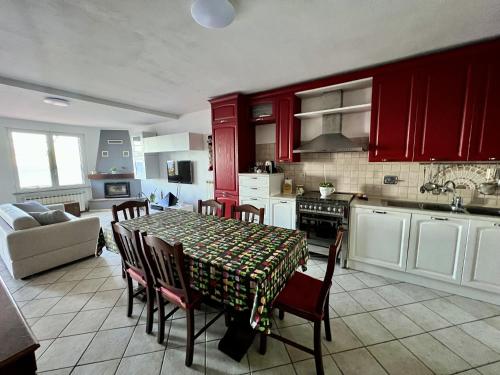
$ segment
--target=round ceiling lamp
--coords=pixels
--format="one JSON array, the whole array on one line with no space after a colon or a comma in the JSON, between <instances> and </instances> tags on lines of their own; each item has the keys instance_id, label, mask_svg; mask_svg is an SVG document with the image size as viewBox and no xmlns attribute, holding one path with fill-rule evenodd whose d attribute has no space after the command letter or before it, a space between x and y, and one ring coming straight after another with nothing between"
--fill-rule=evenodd
<instances>
[{"instance_id":1,"label":"round ceiling lamp","mask_svg":"<svg viewBox=\"0 0 500 375\"><path fill-rule=\"evenodd\" d=\"M44 103L56 106L64 107L68 107L70 103L69 100L63 98L53 97L47 97L43 99L43 101Z\"/></svg>"},{"instance_id":2,"label":"round ceiling lamp","mask_svg":"<svg viewBox=\"0 0 500 375\"><path fill-rule=\"evenodd\" d=\"M194 20L203 27L210 28L222 28L227 26L234 20L235 12L233 5L227 0L194 0L191 6L191 14Z\"/></svg>"}]
</instances>

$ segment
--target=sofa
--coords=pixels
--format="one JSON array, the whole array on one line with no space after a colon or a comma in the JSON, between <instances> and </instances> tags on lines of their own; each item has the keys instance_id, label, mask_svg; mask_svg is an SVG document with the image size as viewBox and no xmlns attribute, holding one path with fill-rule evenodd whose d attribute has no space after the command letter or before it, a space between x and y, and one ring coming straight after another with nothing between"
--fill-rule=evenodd
<instances>
[{"instance_id":1,"label":"sofa","mask_svg":"<svg viewBox=\"0 0 500 375\"><path fill-rule=\"evenodd\" d=\"M64 205L57 205L45 206L51 210L59 210L64 212L64 221L48 225L42 225L29 213L13 204L0 204L0 254L8 270L15 279L22 278L95 254L100 226L99 219L95 217L83 218L78 218L64 211Z\"/></svg>"}]
</instances>

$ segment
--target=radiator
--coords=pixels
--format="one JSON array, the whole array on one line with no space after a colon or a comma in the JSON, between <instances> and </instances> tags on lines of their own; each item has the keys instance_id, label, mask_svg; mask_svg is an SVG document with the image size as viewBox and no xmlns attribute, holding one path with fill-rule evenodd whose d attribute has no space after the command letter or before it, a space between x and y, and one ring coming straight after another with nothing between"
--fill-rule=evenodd
<instances>
[{"instance_id":1,"label":"radiator","mask_svg":"<svg viewBox=\"0 0 500 375\"><path fill-rule=\"evenodd\" d=\"M70 202L78 202L80 206L80 211L85 211L86 209L87 194L85 190L73 190L69 191L50 191L27 194L23 194L17 198L25 201L34 200L38 201L43 204L54 204Z\"/></svg>"}]
</instances>

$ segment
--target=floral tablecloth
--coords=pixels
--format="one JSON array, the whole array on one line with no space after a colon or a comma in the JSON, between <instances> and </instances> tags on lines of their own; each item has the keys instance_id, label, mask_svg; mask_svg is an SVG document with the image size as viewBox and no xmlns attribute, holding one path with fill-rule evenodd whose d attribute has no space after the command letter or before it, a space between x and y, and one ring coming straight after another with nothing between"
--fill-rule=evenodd
<instances>
[{"instance_id":1,"label":"floral tablecloth","mask_svg":"<svg viewBox=\"0 0 500 375\"><path fill-rule=\"evenodd\" d=\"M300 265L305 266L309 256L306 238L304 232L269 226L210 216L203 216L196 213L168 209L161 213L120 222L125 227L131 230L140 230L168 241L180 241L183 245L185 254L189 259L189 271L193 288L214 300L225 304L238 311L251 310L251 326L262 331L270 329L269 305L282 289L289 278Z\"/></svg>"}]
</instances>

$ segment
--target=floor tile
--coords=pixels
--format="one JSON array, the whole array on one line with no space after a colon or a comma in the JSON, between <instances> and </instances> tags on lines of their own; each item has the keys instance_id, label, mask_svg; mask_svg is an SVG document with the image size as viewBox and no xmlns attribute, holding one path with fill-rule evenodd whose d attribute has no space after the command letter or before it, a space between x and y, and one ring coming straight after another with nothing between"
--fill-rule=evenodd
<instances>
[{"instance_id":1,"label":"floor tile","mask_svg":"<svg viewBox=\"0 0 500 375\"><path fill-rule=\"evenodd\" d=\"M428 331L447 327L451 325L451 323L447 321L437 314L419 302L414 304L406 305L397 307L398 311L399 310L408 317L414 322L426 331Z\"/></svg>"},{"instance_id":2,"label":"floor tile","mask_svg":"<svg viewBox=\"0 0 500 375\"><path fill-rule=\"evenodd\" d=\"M66 368L49 371L43 372L38 372L38 374L43 375L70 375L72 371L73 367L68 367Z\"/></svg>"},{"instance_id":3,"label":"floor tile","mask_svg":"<svg viewBox=\"0 0 500 375\"><path fill-rule=\"evenodd\" d=\"M40 317L42 316L58 302L62 297L52 297L54 298L49 298L29 301L29 302L20 308L25 318Z\"/></svg>"},{"instance_id":4,"label":"floor tile","mask_svg":"<svg viewBox=\"0 0 500 375\"><path fill-rule=\"evenodd\" d=\"M482 319L498 315L500 315L500 306L498 306L484 302L460 296L456 295L445 297L446 300L456 305L462 309L478 319Z\"/></svg>"},{"instance_id":5,"label":"floor tile","mask_svg":"<svg viewBox=\"0 0 500 375\"><path fill-rule=\"evenodd\" d=\"M417 302L419 302L431 299L435 299L439 297L435 292L428 288L417 285L406 283L401 283L394 285L399 289L407 295Z\"/></svg>"},{"instance_id":6,"label":"floor tile","mask_svg":"<svg viewBox=\"0 0 500 375\"><path fill-rule=\"evenodd\" d=\"M84 365L78 366L73 369L72 375L114 375L117 368L120 362L119 358L112 360L101 362Z\"/></svg>"},{"instance_id":7,"label":"floor tile","mask_svg":"<svg viewBox=\"0 0 500 375\"><path fill-rule=\"evenodd\" d=\"M85 279L91 279L107 277L111 276L113 269L113 267L109 266L105 266L103 267L97 267L91 270L84 278Z\"/></svg>"},{"instance_id":8,"label":"floor tile","mask_svg":"<svg viewBox=\"0 0 500 375\"><path fill-rule=\"evenodd\" d=\"M57 297L61 297L67 294L77 283L76 281L68 281L66 282L58 282L50 285L46 288L38 295L35 297L38 299L42 298Z\"/></svg>"},{"instance_id":9,"label":"floor tile","mask_svg":"<svg viewBox=\"0 0 500 375\"><path fill-rule=\"evenodd\" d=\"M12 294L13 297L16 302L24 301L28 301L33 299L43 292L46 288L50 286L49 284L37 285L33 285L27 284Z\"/></svg>"},{"instance_id":10,"label":"floor tile","mask_svg":"<svg viewBox=\"0 0 500 375\"><path fill-rule=\"evenodd\" d=\"M388 280L382 277L375 275L367 273L362 272L358 272L353 275L360 280L369 287L371 288L390 284L391 282Z\"/></svg>"},{"instance_id":11,"label":"floor tile","mask_svg":"<svg viewBox=\"0 0 500 375\"><path fill-rule=\"evenodd\" d=\"M398 341L387 342L379 344L369 347L368 349L389 374L394 375L398 375L402 374L409 375L432 375L432 372Z\"/></svg>"},{"instance_id":12,"label":"floor tile","mask_svg":"<svg viewBox=\"0 0 500 375\"><path fill-rule=\"evenodd\" d=\"M109 308L105 308L103 309L99 309L79 312L74 318L66 327L61 333L60 336L68 336L78 334L94 332L98 331L104 321L109 313L111 309Z\"/></svg>"},{"instance_id":13,"label":"floor tile","mask_svg":"<svg viewBox=\"0 0 500 375\"><path fill-rule=\"evenodd\" d=\"M84 293L86 294L67 295L60 299L47 313L47 315L66 313L72 312L76 312L80 311L83 307L93 295L93 293Z\"/></svg>"},{"instance_id":14,"label":"floor tile","mask_svg":"<svg viewBox=\"0 0 500 375\"><path fill-rule=\"evenodd\" d=\"M500 355L469 335L459 328L455 327L451 327L432 332L430 334L474 367L498 361L500 361Z\"/></svg>"},{"instance_id":15,"label":"floor tile","mask_svg":"<svg viewBox=\"0 0 500 375\"><path fill-rule=\"evenodd\" d=\"M481 373L475 369L469 369L471 370L467 370L463 372L456 373L455 375L481 375Z\"/></svg>"},{"instance_id":16,"label":"floor tile","mask_svg":"<svg viewBox=\"0 0 500 375\"><path fill-rule=\"evenodd\" d=\"M337 313L340 316L350 315L365 312L365 309L355 300L347 293L338 293L330 296L329 301L330 305Z\"/></svg>"},{"instance_id":17,"label":"floor tile","mask_svg":"<svg viewBox=\"0 0 500 375\"><path fill-rule=\"evenodd\" d=\"M276 367L290 363L290 358L285 345L281 342L272 338L267 338L267 350L265 355L259 354L259 346L260 342L259 335L257 335L247 354L250 366L252 372L272 367Z\"/></svg>"},{"instance_id":18,"label":"floor tile","mask_svg":"<svg viewBox=\"0 0 500 375\"><path fill-rule=\"evenodd\" d=\"M44 371L72 366L76 365L78 360L89 344L95 334L87 334L65 337L56 339L44 353L37 362L38 371Z\"/></svg>"},{"instance_id":19,"label":"floor tile","mask_svg":"<svg viewBox=\"0 0 500 375\"><path fill-rule=\"evenodd\" d=\"M355 315L344 317L342 318L347 325L354 333L363 343L365 345L370 345L394 339L393 335L378 322L368 313L364 313L362 314Z\"/></svg>"},{"instance_id":20,"label":"floor tile","mask_svg":"<svg viewBox=\"0 0 500 375\"><path fill-rule=\"evenodd\" d=\"M63 330L74 317L77 313L68 313L66 314L52 315L43 317L36 322L31 328L38 340L54 339L58 337Z\"/></svg>"},{"instance_id":21,"label":"floor tile","mask_svg":"<svg viewBox=\"0 0 500 375\"><path fill-rule=\"evenodd\" d=\"M332 279L332 284L330 290L330 294L341 293L346 291L338 284L333 280Z\"/></svg>"},{"instance_id":22,"label":"floor tile","mask_svg":"<svg viewBox=\"0 0 500 375\"><path fill-rule=\"evenodd\" d=\"M162 361L164 354L163 350L160 352L156 352L144 354L139 355L131 357L123 357L117 370L115 375L134 375L138 374L145 375L159 375L162 365Z\"/></svg>"},{"instance_id":23,"label":"floor tile","mask_svg":"<svg viewBox=\"0 0 500 375\"><path fill-rule=\"evenodd\" d=\"M186 346L186 331L187 333L186 318L170 320L170 331L167 323L165 326L165 340L168 336L167 348L182 346ZM205 321L204 316L196 316L194 320L195 324L195 332L197 332L205 325ZM205 341L205 334L201 334L195 341L195 343L201 342Z\"/></svg>"},{"instance_id":24,"label":"floor tile","mask_svg":"<svg viewBox=\"0 0 500 375\"><path fill-rule=\"evenodd\" d=\"M396 308L391 308L389 309L380 310L372 312L371 311L371 315L393 334L396 338L400 338L409 336L421 333L424 331Z\"/></svg>"},{"instance_id":25,"label":"floor tile","mask_svg":"<svg viewBox=\"0 0 500 375\"><path fill-rule=\"evenodd\" d=\"M383 369L368 351L364 348L362 348L353 350L335 354L334 353L333 358L344 375L381 375L386 373Z\"/></svg>"},{"instance_id":26,"label":"floor tile","mask_svg":"<svg viewBox=\"0 0 500 375\"><path fill-rule=\"evenodd\" d=\"M332 341L327 341L323 336L323 345L327 348L330 353L334 353L361 347L364 345L361 342L354 334L344 322L341 318L337 318L335 319L330 319L330 323L332 336Z\"/></svg>"},{"instance_id":27,"label":"floor tile","mask_svg":"<svg viewBox=\"0 0 500 375\"><path fill-rule=\"evenodd\" d=\"M449 302L443 298L438 299L422 302L425 306L432 310L444 318L448 321L454 324L459 324L471 321L477 320L477 318L455 305Z\"/></svg>"},{"instance_id":28,"label":"floor tile","mask_svg":"<svg viewBox=\"0 0 500 375\"><path fill-rule=\"evenodd\" d=\"M139 325L134 328L134 331L132 337L127 347L124 356L130 356L152 352L157 351L164 351L166 346L166 341L162 344L157 343L157 325L153 325L153 330L151 334L146 334L146 325ZM166 331L168 334L170 322L167 322L166 327Z\"/></svg>"},{"instance_id":29,"label":"floor tile","mask_svg":"<svg viewBox=\"0 0 500 375\"><path fill-rule=\"evenodd\" d=\"M495 328L483 321L478 321L474 322L468 323L458 326L463 330L470 335L497 352L500 353L500 330Z\"/></svg>"},{"instance_id":30,"label":"floor tile","mask_svg":"<svg viewBox=\"0 0 500 375\"><path fill-rule=\"evenodd\" d=\"M190 367L185 367L185 347L180 347L169 349L165 351L161 375L198 375L205 374L205 343L203 343L194 345L193 363ZM212 359L210 362L213 367L210 373L218 374L222 374L226 371L224 359L210 355ZM230 359L226 359L229 366L228 370L233 370L233 373L241 373L248 372L248 368L243 368L242 372L234 371L239 368L231 362L236 362ZM219 352L217 346L213 346L209 350ZM241 362L243 363L247 363L245 356Z\"/></svg>"},{"instance_id":31,"label":"floor tile","mask_svg":"<svg viewBox=\"0 0 500 375\"><path fill-rule=\"evenodd\" d=\"M306 324L302 325L296 326L280 329L280 334L284 337L310 348L313 348L313 326L310 324ZM301 351L289 345L285 345L293 362L311 358L313 356L303 351ZM322 346L322 352L326 354L328 351L324 344Z\"/></svg>"},{"instance_id":32,"label":"floor tile","mask_svg":"<svg viewBox=\"0 0 500 375\"><path fill-rule=\"evenodd\" d=\"M293 363L293 366L297 375L316 375L315 364L315 359L310 359L308 360ZM341 372L333 360L331 356L323 356L323 366L325 375L342 375ZM293 374L293 372L288 372L288 374Z\"/></svg>"},{"instance_id":33,"label":"floor tile","mask_svg":"<svg viewBox=\"0 0 500 375\"><path fill-rule=\"evenodd\" d=\"M287 364L289 365L286 365L270 368L263 370L252 372L252 374L259 375L292 375L296 373L292 364ZM328 374L327 372L324 373Z\"/></svg>"},{"instance_id":34,"label":"floor tile","mask_svg":"<svg viewBox=\"0 0 500 375\"><path fill-rule=\"evenodd\" d=\"M112 290L110 291L96 292L93 297L89 300L82 310L99 309L97 308L113 307L119 298L121 294L122 290Z\"/></svg>"},{"instance_id":35,"label":"floor tile","mask_svg":"<svg viewBox=\"0 0 500 375\"><path fill-rule=\"evenodd\" d=\"M368 286L359 279L354 276L355 275L350 274L335 276L334 281L341 286L344 290L349 291L367 288Z\"/></svg>"},{"instance_id":36,"label":"floor tile","mask_svg":"<svg viewBox=\"0 0 500 375\"><path fill-rule=\"evenodd\" d=\"M127 306L117 306L113 307L110 313L107 317L103 324L101 329L104 330L137 325L140 316L144 307L144 304L134 304L133 307L132 316L130 317L127 316Z\"/></svg>"},{"instance_id":37,"label":"floor tile","mask_svg":"<svg viewBox=\"0 0 500 375\"><path fill-rule=\"evenodd\" d=\"M51 270L31 277L28 279L30 284L33 285L48 284L56 282L60 278L68 271L64 270Z\"/></svg>"},{"instance_id":38,"label":"floor tile","mask_svg":"<svg viewBox=\"0 0 500 375\"><path fill-rule=\"evenodd\" d=\"M293 314L287 313L286 312L283 320L279 319L278 312L277 308L273 313L274 313L275 323L276 323L276 327L281 328L289 327L291 326L304 324L309 322L308 321L304 319ZM332 296L331 298L336 298Z\"/></svg>"},{"instance_id":39,"label":"floor tile","mask_svg":"<svg viewBox=\"0 0 500 375\"><path fill-rule=\"evenodd\" d=\"M482 320L485 322L493 327L494 327L498 330L500 330L500 316L496 316L496 317L489 318Z\"/></svg>"},{"instance_id":40,"label":"floor tile","mask_svg":"<svg viewBox=\"0 0 500 375\"><path fill-rule=\"evenodd\" d=\"M71 295L83 293L93 293L97 291L100 287L106 280L106 278L100 278L98 279L92 279L82 280L67 294Z\"/></svg>"},{"instance_id":41,"label":"floor tile","mask_svg":"<svg viewBox=\"0 0 500 375\"><path fill-rule=\"evenodd\" d=\"M226 327L225 322L224 316L222 316L206 330L206 340L208 341L219 340L224 336L227 331L228 328ZM206 314L206 321L207 323L217 315L218 314L215 313L211 314ZM197 319L197 316L194 318ZM291 314L287 314L290 315L291 317ZM274 329L274 324L273 327Z\"/></svg>"},{"instance_id":42,"label":"floor tile","mask_svg":"<svg viewBox=\"0 0 500 375\"><path fill-rule=\"evenodd\" d=\"M122 357L128 344L133 331L133 327L126 327L113 330L103 331L98 332L95 336L80 360L78 364L84 364L118 358Z\"/></svg>"},{"instance_id":43,"label":"floor tile","mask_svg":"<svg viewBox=\"0 0 500 375\"><path fill-rule=\"evenodd\" d=\"M35 352L35 356L37 360L46 350L52 343L55 340L53 339L49 339L47 340L39 340L39 344L40 346Z\"/></svg>"},{"instance_id":44,"label":"floor tile","mask_svg":"<svg viewBox=\"0 0 500 375\"><path fill-rule=\"evenodd\" d=\"M387 285L383 286L372 289L384 298L388 302L393 306L397 306L406 304L410 304L416 302L415 300L394 285Z\"/></svg>"},{"instance_id":45,"label":"floor tile","mask_svg":"<svg viewBox=\"0 0 500 375\"><path fill-rule=\"evenodd\" d=\"M219 341L213 341L206 343L206 351L208 355L206 357L206 375L217 374L245 374L251 371L250 370L247 355L242 358L240 362L235 361L220 351L219 352L218 347ZM169 353L168 348L165 354ZM196 358L196 351L195 356Z\"/></svg>"},{"instance_id":46,"label":"floor tile","mask_svg":"<svg viewBox=\"0 0 500 375\"><path fill-rule=\"evenodd\" d=\"M85 277L92 269L87 268L84 268L80 269L76 269L69 271L59 279L58 278L58 282L71 281L79 281L85 278Z\"/></svg>"},{"instance_id":47,"label":"floor tile","mask_svg":"<svg viewBox=\"0 0 500 375\"><path fill-rule=\"evenodd\" d=\"M435 373L442 374L451 374L457 372L466 370L472 367L430 335L426 333L421 335L401 339L400 342L405 346Z\"/></svg>"},{"instance_id":48,"label":"floor tile","mask_svg":"<svg viewBox=\"0 0 500 375\"><path fill-rule=\"evenodd\" d=\"M500 362L497 362L492 364L480 367L477 369L481 375L496 375L500 374Z\"/></svg>"},{"instance_id":49,"label":"floor tile","mask_svg":"<svg viewBox=\"0 0 500 375\"><path fill-rule=\"evenodd\" d=\"M126 288L126 282L122 277L121 275L117 276L114 276L108 277L104 283L103 283L99 289L101 291L111 290L118 289L122 289Z\"/></svg>"},{"instance_id":50,"label":"floor tile","mask_svg":"<svg viewBox=\"0 0 500 375\"><path fill-rule=\"evenodd\" d=\"M363 290L353 291L349 293L365 310L370 311L387 308L392 306L380 296L371 289L365 289Z\"/></svg>"}]
</instances>

